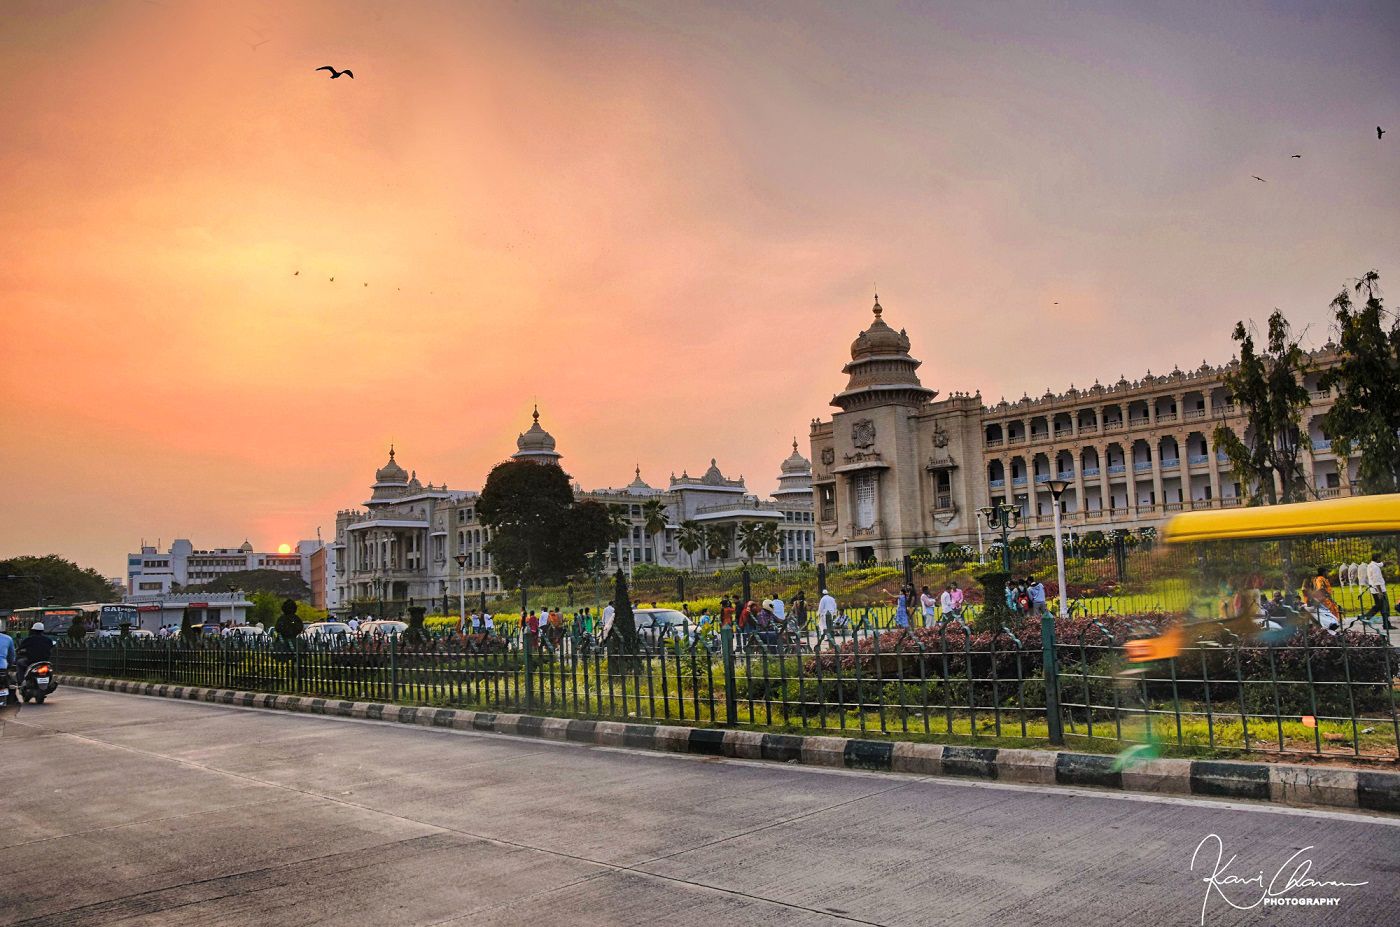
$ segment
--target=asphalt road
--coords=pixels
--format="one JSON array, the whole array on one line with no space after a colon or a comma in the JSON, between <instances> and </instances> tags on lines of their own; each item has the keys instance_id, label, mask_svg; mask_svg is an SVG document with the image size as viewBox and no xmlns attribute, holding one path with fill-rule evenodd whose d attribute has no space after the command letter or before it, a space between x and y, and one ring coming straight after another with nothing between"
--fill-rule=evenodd
<instances>
[{"instance_id":1,"label":"asphalt road","mask_svg":"<svg viewBox=\"0 0 1400 927\"><path fill-rule=\"evenodd\" d=\"M1138 925L1199 924L1209 924L1395 924L1400 885L1400 819L1350 814L798 767L660 754L62 689L45 706L28 706L0 735L0 925L297 925L668 925L1011 924ZM1212 833L1238 861L1223 875L1303 874L1312 879L1368 883L1355 887L1299 888L1279 897L1334 897L1337 906L1235 909L1203 880L1214 869L1215 845L1208 841L1191 872L1192 853ZM1262 896L1258 885L1219 885L1233 903L1247 905Z\"/></svg>"}]
</instances>

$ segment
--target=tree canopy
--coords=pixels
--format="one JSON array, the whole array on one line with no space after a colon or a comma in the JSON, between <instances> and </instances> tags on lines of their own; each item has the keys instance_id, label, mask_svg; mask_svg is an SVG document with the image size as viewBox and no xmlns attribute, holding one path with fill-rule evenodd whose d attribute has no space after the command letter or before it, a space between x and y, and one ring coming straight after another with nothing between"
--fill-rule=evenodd
<instances>
[{"instance_id":1,"label":"tree canopy","mask_svg":"<svg viewBox=\"0 0 1400 927\"><path fill-rule=\"evenodd\" d=\"M568 476L557 464L543 464L526 461L507 461L497 465L488 476L477 504L478 517L493 532L486 548L492 559L493 570L507 586L562 584L570 575L586 570L590 555L617 537L607 508L593 501L575 502Z\"/></svg>"},{"instance_id":2,"label":"tree canopy","mask_svg":"<svg viewBox=\"0 0 1400 927\"><path fill-rule=\"evenodd\" d=\"M1225 452L1252 504L1303 501L1307 488L1301 464L1302 416L1311 396L1303 381L1308 369L1306 355L1290 333L1289 323L1277 308L1268 319L1267 340L1262 352L1256 348L1254 336L1241 320L1236 326L1232 337L1240 344L1238 364L1224 376L1224 383L1245 416L1247 424L1244 435L1237 435L1231 427L1222 424L1214 430L1214 444ZM1275 485L1276 474L1281 488Z\"/></svg>"},{"instance_id":3,"label":"tree canopy","mask_svg":"<svg viewBox=\"0 0 1400 927\"><path fill-rule=\"evenodd\" d=\"M275 569L255 569L227 573L207 583L190 585L181 590L189 592L241 592L247 594L265 592L280 599L291 598L305 600L310 599L311 589L299 574Z\"/></svg>"},{"instance_id":4,"label":"tree canopy","mask_svg":"<svg viewBox=\"0 0 1400 927\"><path fill-rule=\"evenodd\" d=\"M1371 271L1355 282L1354 293L1365 298L1364 305L1356 306L1346 288L1330 303L1339 331L1340 362L1321 376L1320 387L1337 391L1335 402L1323 419L1323 428L1339 461L1359 452L1358 475L1363 493L1393 493L1400 489L1400 319L1387 325L1379 289L1377 272Z\"/></svg>"},{"instance_id":5,"label":"tree canopy","mask_svg":"<svg viewBox=\"0 0 1400 927\"><path fill-rule=\"evenodd\" d=\"M23 556L0 560L0 608L12 609L41 605L65 605L86 602L103 602L121 598L121 591L94 569L81 567L69 560L52 554L45 556Z\"/></svg>"}]
</instances>

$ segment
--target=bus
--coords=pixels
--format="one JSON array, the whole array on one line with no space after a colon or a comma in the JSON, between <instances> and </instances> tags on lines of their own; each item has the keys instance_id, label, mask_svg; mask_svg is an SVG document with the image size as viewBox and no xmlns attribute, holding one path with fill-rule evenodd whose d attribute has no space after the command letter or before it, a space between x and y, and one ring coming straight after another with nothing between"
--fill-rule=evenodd
<instances>
[{"instance_id":1,"label":"bus","mask_svg":"<svg viewBox=\"0 0 1400 927\"><path fill-rule=\"evenodd\" d=\"M7 627L10 633L27 633L34 622L43 622L47 635L55 637L69 635L74 624L81 623L85 636L113 636L120 633L120 628L124 623L134 627L140 626L137 606L122 604L85 603L76 605L59 607L48 606L17 609L9 617Z\"/></svg>"}]
</instances>

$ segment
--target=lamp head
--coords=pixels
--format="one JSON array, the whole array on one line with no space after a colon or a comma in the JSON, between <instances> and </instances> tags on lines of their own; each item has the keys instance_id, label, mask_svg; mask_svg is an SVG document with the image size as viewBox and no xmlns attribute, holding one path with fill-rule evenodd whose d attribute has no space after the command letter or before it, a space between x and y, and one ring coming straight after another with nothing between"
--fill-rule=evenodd
<instances>
[{"instance_id":1,"label":"lamp head","mask_svg":"<svg viewBox=\"0 0 1400 927\"><path fill-rule=\"evenodd\" d=\"M1058 500L1068 487L1069 481L1057 478L1046 481L1046 485L1055 500Z\"/></svg>"}]
</instances>

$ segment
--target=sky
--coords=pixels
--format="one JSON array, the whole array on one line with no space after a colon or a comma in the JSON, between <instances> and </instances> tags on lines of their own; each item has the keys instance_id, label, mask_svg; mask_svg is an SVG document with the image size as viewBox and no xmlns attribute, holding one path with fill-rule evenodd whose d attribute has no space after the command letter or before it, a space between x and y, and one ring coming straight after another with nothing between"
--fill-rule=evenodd
<instances>
[{"instance_id":1,"label":"sky","mask_svg":"<svg viewBox=\"0 0 1400 927\"><path fill-rule=\"evenodd\" d=\"M840 371L878 288L886 321L909 332L925 386L1010 398L1229 360L1232 323L1282 309L1313 345L1326 341L1329 299L1367 269L1400 280L1400 4L937 3L474 2L0 0L0 557L54 552L115 576L142 540L267 548L332 531L337 510L360 504L391 443L420 480L477 489L539 408L572 476L586 488L626 485L636 465L653 486L711 460L764 495L775 487L780 463L845 383ZM322 64L355 72L332 81Z\"/></svg>"}]
</instances>

